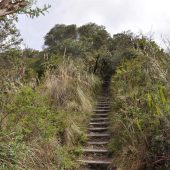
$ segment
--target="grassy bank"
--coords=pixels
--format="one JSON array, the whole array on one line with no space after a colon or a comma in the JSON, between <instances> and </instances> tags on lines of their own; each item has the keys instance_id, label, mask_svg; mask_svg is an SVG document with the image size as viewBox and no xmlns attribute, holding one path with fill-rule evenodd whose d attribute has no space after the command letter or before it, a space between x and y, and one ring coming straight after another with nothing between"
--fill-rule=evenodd
<instances>
[{"instance_id":1,"label":"grassy bank","mask_svg":"<svg viewBox=\"0 0 170 170\"><path fill-rule=\"evenodd\" d=\"M40 81L38 86L32 87L29 82L25 83L21 80L22 83L17 84L15 83L10 87L7 92L1 93L1 110L0 119L1 123L0 142L0 169L18 169L16 170L29 169L35 170L42 169L48 170L57 169L77 169L76 157L81 153L80 145L86 140L85 131L85 127L90 116L90 113L93 107L93 101L95 97L95 90L99 84L99 80L93 75L87 72L86 68L81 59L74 62L71 60L65 60L60 63L56 69L46 70L44 78Z\"/></svg>"},{"instance_id":2,"label":"grassy bank","mask_svg":"<svg viewBox=\"0 0 170 170\"><path fill-rule=\"evenodd\" d=\"M170 124L170 84L169 79L170 75L169 70L169 56L159 51L152 50L150 53L142 53L137 51L134 59L128 60L123 60L120 65L116 70L116 72L112 79L111 89L112 93L113 109L111 116L111 129L113 137L109 147L115 156L113 159L114 164L121 170L154 170L166 170L170 169L170 158L169 156L170 152L169 148L170 140L169 136Z\"/></svg>"}]
</instances>

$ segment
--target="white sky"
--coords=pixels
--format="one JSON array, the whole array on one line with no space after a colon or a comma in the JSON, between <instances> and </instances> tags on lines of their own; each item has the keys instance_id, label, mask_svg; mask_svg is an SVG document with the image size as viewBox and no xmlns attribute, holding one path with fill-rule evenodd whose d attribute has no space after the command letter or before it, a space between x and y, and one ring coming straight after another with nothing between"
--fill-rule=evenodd
<instances>
[{"instance_id":1,"label":"white sky","mask_svg":"<svg viewBox=\"0 0 170 170\"><path fill-rule=\"evenodd\" d=\"M165 36L170 37L170 0L39 0L38 6L42 6L44 4L51 4L52 6L48 13L44 16L40 16L39 18L31 19L25 16L20 16L19 19L18 28L20 29L22 37L24 38L24 42L28 47L36 49L41 49L43 45L44 41L44 37L49 30L56 24L76 24L79 26L85 24L89 22L94 22L100 25L104 25L109 33L114 34L129 30L136 33L141 33L148 34L152 32L156 41L157 41L159 45L163 46L161 39L161 35Z\"/></svg>"}]
</instances>

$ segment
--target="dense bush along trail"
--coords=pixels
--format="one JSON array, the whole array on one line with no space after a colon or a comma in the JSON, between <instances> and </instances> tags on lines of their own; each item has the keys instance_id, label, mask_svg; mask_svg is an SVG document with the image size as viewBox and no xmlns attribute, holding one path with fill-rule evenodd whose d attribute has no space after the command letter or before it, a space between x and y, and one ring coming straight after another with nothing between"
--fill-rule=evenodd
<instances>
[{"instance_id":1,"label":"dense bush along trail","mask_svg":"<svg viewBox=\"0 0 170 170\"><path fill-rule=\"evenodd\" d=\"M110 154L108 149L107 148L110 138L110 134L108 130L109 122L109 116L110 106L109 93L109 89L110 79L107 79L103 82L102 87L101 96L100 96L96 105L96 108L89 124L88 133L87 135L88 139L86 146L83 150L83 155L81 159L78 160L84 165L81 169L82 170L109 170L112 168L109 168L111 164L111 159L109 156Z\"/></svg>"}]
</instances>

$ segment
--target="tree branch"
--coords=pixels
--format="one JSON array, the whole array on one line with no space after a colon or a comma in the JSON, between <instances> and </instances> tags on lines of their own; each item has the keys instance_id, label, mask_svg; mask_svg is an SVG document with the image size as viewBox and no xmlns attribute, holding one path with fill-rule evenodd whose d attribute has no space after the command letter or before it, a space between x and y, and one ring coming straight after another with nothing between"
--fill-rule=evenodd
<instances>
[{"instance_id":1,"label":"tree branch","mask_svg":"<svg viewBox=\"0 0 170 170\"><path fill-rule=\"evenodd\" d=\"M7 15L15 13L20 10L27 6L29 4L24 0L17 0L14 2L11 0L0 0L0 17L3 17Z\"/></svg>"}]
</instances>

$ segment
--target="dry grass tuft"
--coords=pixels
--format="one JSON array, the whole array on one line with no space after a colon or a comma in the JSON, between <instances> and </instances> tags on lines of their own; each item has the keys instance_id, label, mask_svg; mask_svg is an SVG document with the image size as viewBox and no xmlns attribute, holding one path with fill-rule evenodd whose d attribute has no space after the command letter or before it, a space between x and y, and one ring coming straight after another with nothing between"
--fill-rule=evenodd
<instances>
[{"instance_id":1,"label":"dry grass tuft","mask_svg":"<svg viewBox=\"0 0 170 170\"><path fill-rule=\"evenodd\" d=\"M93 74L88 74L85 66L82 60L76 61L76 62L69 59L65 61L58 67L58 69L54 71L47 72L46 76L46 80L45 84L47 88L47 91L46 91L49 95L49 97L56 108L61 109L65 108L63 109L66 111L78 111L89 112L92 110L93 104L93 100L92 98L94 95L93 89L96 84L96 79Z\"/></svg>"}]
</instances>

